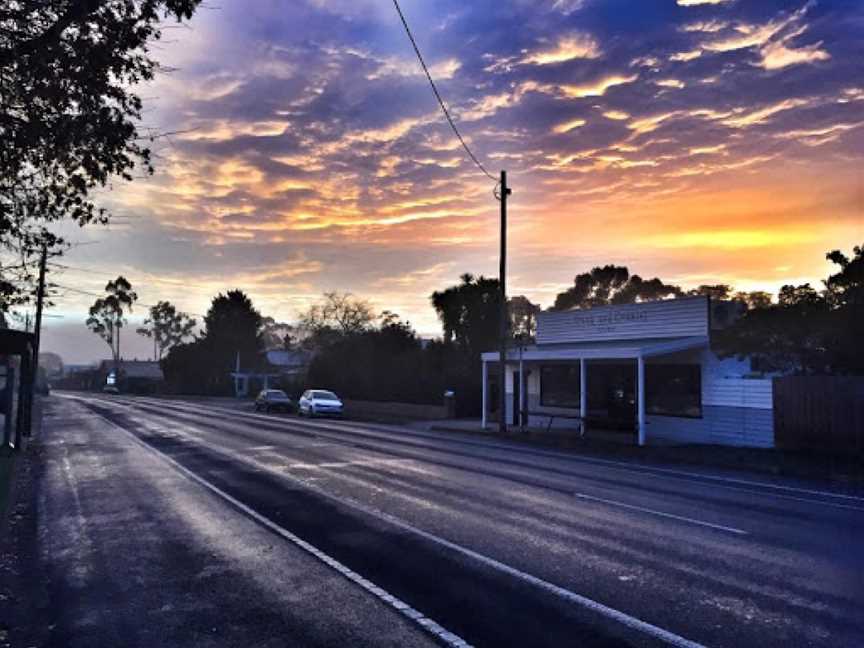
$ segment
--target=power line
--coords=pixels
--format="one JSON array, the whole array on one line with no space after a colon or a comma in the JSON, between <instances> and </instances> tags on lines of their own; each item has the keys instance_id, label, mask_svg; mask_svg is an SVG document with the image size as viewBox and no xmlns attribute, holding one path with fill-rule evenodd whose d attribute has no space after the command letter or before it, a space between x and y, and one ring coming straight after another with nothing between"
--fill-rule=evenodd
<instances>
[{"instance_id":1,"label":"power line","mask_svg":"<svg viewBox=\"0 0 864 648\"><path fill-rule=\"evenodd\" d=\"M55 283L53 282L52 287L79 294L99 298L105 297L105 295L94 292L71 287ZM134 305L142 306L146 308L154 308L154 305L136 301ZM186 312L187 315L193 315L197 317L207 317L199 313Z\"/></svg>"},{"instance_id":2,"label":"power line","mask_svg":"<svg viewBox=\"0 0 864 648\"><path fill-rule=\"evenodd\" d=\"M154 282L176 287L184 287L197 288L203 290L209 290L212 288L197 284L192 284L182 279L165 279L146 274L145 279L149 282ZM50 261L49 265L56 268L98 276L106 277L108 273L96 269L51 262Z\"/></svg>"},{"instance_id":3,"label":"power line","mask_svg":"<svg viewBox=\"0 0 864 648\"><path fill-rule=\"evenodd\" d=\"M491 180L497 183L498 179L488 172L468 146L459 131L446 106L441 96L424 60L417 44L397 0L393 0L394 5L419 61L444 114L454 133L469 157L480 170Z\"/></svg>"}]
</instances>

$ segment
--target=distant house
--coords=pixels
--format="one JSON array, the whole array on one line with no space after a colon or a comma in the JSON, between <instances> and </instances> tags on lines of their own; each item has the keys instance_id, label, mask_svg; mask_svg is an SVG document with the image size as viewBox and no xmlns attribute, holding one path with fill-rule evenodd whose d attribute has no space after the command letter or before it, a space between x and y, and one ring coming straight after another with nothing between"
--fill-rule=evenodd
<instances>
[{"instance_id":1,"label":"distant house","mask_svg":"<svg viewBox=\"0 0 864 648\"><path fill-rule=\"evenodd\" d=\"M113 360L103 360L99 365L98 369L99 381L102 386L115 386L121 391L131 393L153 393L159 391L164 381L164 376L159 362L155 361L131 360L120 360L116 367Z\"/></svg>"},{"instance_id":2,"label":"distant house","mask_svg":"<svg viewBox=\"0 0 864 648\"><path fill-rule=\"evenodd\" d=\"M259 353L255 367L246 369L241 367L241 360L238 355L235 371L231 373L234 383L236 397L240 398L252 395L259 390L274 387L298 384L304 379L311 359L311 352L304 350L270 350Z\"/></svg>"}]
</instances>

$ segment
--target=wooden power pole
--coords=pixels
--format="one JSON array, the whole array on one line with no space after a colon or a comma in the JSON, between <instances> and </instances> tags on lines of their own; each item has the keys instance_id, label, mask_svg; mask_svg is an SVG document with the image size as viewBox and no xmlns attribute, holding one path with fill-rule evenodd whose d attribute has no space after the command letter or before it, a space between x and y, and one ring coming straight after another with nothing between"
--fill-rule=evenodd
<instances>
[{"instance_id":1,"label":"wooden power pole","mask_svg":"<svg viewBox=\"0 0 864 648\"><path fill-rule=\"evenodd\" d=\"M47 246L43 245L40 262L38 286L37 291L37 300L35 317L34 338L34 364L33 368L34 374L38 371L38 360L40 349L42 316L45 288L45 278L47 255Z\"/></svg>"},{"instance_id":2,"label":"wooden power pole","mask_svg":"<svg viewBox=\"0 0 864 648\"><path fill-rule=\"evenodd\" d=\"M506 364L507 350L508 314L506 292L506 236L507 198L513 192L507 185L506 171L502 170L500 177L500 202L501 206L500 219L500 248L499 271L500 304L499 323L499 432L504 435L507 429L506 410Z\"/></svg>"},{"instance_id":3,"label":"wooden power pole","mask_svg":"<svg viewBox=\"0 0 864 648\"><path fill-rule=\"evenodd\" d=\"M23 392L25 396L26 407L23 413L23 431L28 437L32 431L33 404L35 399L36 380L38 375L42 317L45 292L45 277L47 257L47 246L43 244L40 261L36 309L34 327L34 339L32 359L29 363L22 360L22 371L21 376ZM20 435L22 425L19 425L18 430ZM16 439L19 444L21 439Z\"/></svg>"}]
</instances>

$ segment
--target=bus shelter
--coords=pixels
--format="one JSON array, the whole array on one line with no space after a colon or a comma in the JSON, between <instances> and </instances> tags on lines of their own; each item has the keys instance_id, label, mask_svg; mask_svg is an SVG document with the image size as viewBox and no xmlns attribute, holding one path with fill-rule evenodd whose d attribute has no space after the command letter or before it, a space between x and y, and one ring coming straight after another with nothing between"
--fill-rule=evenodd
<instances>
[{"instance_id":1,"label":"bus shelter","mask_svg":"<svg viewBox=\"0 0 864 648\"><path fill-rule=\"evenodd\" d=\"M34 358L35 334L9 329L0 331L0 387L0 414L2 414L2 449L7 452L21 447L23 437L30 434L32 415L32 396L36 364Z\"/></svg>"}]
</instances>

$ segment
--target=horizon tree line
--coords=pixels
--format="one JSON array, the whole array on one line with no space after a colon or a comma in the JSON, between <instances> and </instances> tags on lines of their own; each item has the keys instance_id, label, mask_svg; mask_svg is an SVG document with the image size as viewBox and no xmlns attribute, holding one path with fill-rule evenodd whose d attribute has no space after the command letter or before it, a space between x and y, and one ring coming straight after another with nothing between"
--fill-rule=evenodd
<instances>
[{"instance_id":1,"label":"horizon tree line","mask_svg":"<svg viewBox=\"0 0 864 648\"><path fill-rule=\"evenodd\" d=\"M443 389L454 389L466 404L459 414L473 414L480 392L480 353L498 347L498 280L465 273L458 283L429 295L442 327L441 339L421 340L411 323L390 310L377 313L371 303L350 293L328 292L298 315L293 325L261 315L245 292L233 289L215 296L198 332L197 321L164 300L151 308L140 333L154 341L154 358L160 361L172 390L185 393L230 394L232 373L239 355L244 369L267 369L263 351L275 349L303 351L312 357L307 380L340 391L347 397L439 403ZM645 280L623 266L605 265L575 276L573 285L558 294L550 310L630 303L695 295L742 301L748 308L734 324L712 336L712 347L720 356L759 356L763 370L800 373L864 373L864 357L853 331L864 330L864 246L855 246L851 256L835 250L826 256L838 269L826 278L820 291L809 284L782 286L776 302L765 292L736 292L726 284L705 285L685 290L656 278ZM110 345L116 362L120 355L119 336L137 296L128 281L120 277L106 285L106 296L95 301L87 325ZM510 337L515 340L532 341L540 308L523 295L508 299ZM301 386L292 384L285 387L295 391Z\"/></svg>"}]
</instances>

